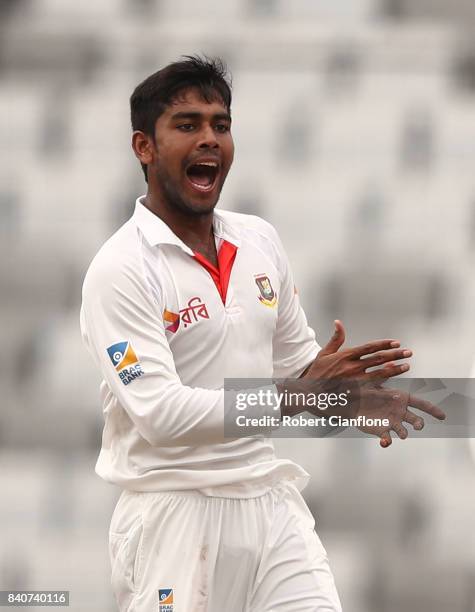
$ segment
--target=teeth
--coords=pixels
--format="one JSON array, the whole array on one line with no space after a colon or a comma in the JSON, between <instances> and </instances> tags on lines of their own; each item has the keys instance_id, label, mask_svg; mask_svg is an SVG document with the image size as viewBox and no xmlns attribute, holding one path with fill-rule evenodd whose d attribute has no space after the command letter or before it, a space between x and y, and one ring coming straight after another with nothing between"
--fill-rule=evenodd
<instances>
[{"instance_id":1,"label":"teeth","mask_svg":"<svg viewBox=\"0 0 475 612\"><path fill-rule=\"evenodd\" d=\"M215 162L198 162L198 163L194 165L198 165L214 167L216 167L219 165Z\"/></svg>"}]
</instances>

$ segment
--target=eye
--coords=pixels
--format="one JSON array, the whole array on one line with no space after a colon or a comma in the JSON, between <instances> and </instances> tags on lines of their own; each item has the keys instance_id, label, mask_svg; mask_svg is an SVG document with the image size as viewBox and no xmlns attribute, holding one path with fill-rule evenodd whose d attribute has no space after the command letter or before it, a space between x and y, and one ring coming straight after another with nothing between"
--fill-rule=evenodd
<instances>
[{"instance_id":1,"label":"eye","mask_svg":"<svg viewBox=\"0 0 475 612\"><path fill-rule=\"evenodd\" d=\"M215 128L219 133L225 133L230 131L230 126L227 124L223 123L221 124L217 124Z\"/></svg>"},{"instance_id":2,"label":"eye","mask_svg":"<svg viewBox=\"0 0 475 612\"><path fill-rule=\"evenodd\" d=\"M181 124L177 126L177 130L178 129L182 131L187 132L191 131L194 127L194 125L189 123L185 123L187 124Z\"/></svg>"}]
</instances>

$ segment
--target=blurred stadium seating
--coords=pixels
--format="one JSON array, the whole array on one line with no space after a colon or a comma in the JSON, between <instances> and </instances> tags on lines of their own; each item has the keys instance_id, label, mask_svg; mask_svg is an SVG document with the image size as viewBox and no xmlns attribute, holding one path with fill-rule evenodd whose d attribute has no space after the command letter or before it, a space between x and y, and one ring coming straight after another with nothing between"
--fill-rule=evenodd
<instances>
[{"instance_id":1,"label":"blurred stadium seating","mask_svg":"<svg viewBox=\"0 0 475 612\"><path fill-rule=\"evenodd\" d=\"M107 527L117 492L94 476L93 468L102 433L97 374L80 342L78 323L81 281L90 260L103 241L131 214L135 198L145 190L140 169L130 150L128 98L134 86L148 74L181 55L200 51L225 57L234 75L233 129L237 156L222 196L221 207L260 214L276 225L291 257L302 302L322 344L327 340L335 316L344 319L352 344L377 336L398 337L415 351L413 375L468 377L474 355L475 159L475 4L468 0L333 0L239 0L190 2L183 0L97 0L92 3L66 3L61 0L3 0L0 4L0 228L2 255L0 262L2 341L0 367L3 407L0 417L2 503L0 509L0 588L71 589L71 611L114 610L108 582ZM354 612L474 612L473 457L468 440L422 440L402 442L383 454L374 440L278 440L278 452L301 461L313 476L307 496L332 562L345 609Z\"/></svg>"}]
</instances>

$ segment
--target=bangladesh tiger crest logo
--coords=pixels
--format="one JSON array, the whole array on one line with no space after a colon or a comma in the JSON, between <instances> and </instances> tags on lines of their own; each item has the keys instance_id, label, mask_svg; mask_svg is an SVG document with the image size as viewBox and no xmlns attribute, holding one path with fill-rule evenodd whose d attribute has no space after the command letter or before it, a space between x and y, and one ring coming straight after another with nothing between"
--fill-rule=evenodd
<instances>
[{"instance_id":1,"label":"bangladesh tiger crest logo","mask_svg":"<svg viewBox=\"0 0 475 612\"><path fill-rule=\"evenodd\" d=\"M255 281L260 293L258 297L259 301L266 306L270 307L274 307L277 303L277 295L273 288L268 276L264 274L260 274L255 276Z\"/></svg>"}]
</instances>

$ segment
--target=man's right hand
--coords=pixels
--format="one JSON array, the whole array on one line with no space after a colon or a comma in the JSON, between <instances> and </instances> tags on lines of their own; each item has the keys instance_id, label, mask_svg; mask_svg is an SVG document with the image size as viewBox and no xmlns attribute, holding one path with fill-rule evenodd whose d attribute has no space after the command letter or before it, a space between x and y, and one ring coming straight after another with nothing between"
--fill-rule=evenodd
<instances>
[{"instance_id":1,"label":"man's right hand","mask_svg":"<svg viewBox=\"0 0 475 612\"><path fill-rule=\"evenodd\" d=\"M389 423L388 427L377 427L361 426L361 431L378 436L382 447L386 449L391 443L391 430L404 440L409 433L402 422L409 423L418 431L424 427L424 419L409 410L409 405L440 420L445 420L445 413L432 403L403 392L381 386L386 380L409 370L409 363L397 364L393 362L413 356L409 349L401 349L398 341L389 339L373 341L357 347L340 350L345 340L345 331L342 323L338 319L335 323L335 333L327 344L320 352L301 378L306 381L318 380L324 385L330 385L334 383L355 381L355 402L349 406L348 416L372 418L387 418ZM321 415L321 411L314 409L311 413ZM372 368L377 368L370 372L366 371Z\"/></svg>"},{"instance_id":2,"label":"man's right hand","mask_svg":"<svg viewBox=\"0 0 475 612\"><path fill-rule=\"evenodd\" d=\"M418 414L411 411L410 406L441 421L445 419L446 415L440 408L429 401L422 399L403 391L389 388L375 388L370 384L359 387L358 407L354 415L357 418L361 416L371 420L380 419L387 419L388 426L363 425L357 427L363 432L374 435L380 438L380 445L385 448L392 444L390 431L394 431L400 439L407 439L408 431L403 423L409 423L416 431L424 428L424 419Z\"/></svg>"}]
</instances>

